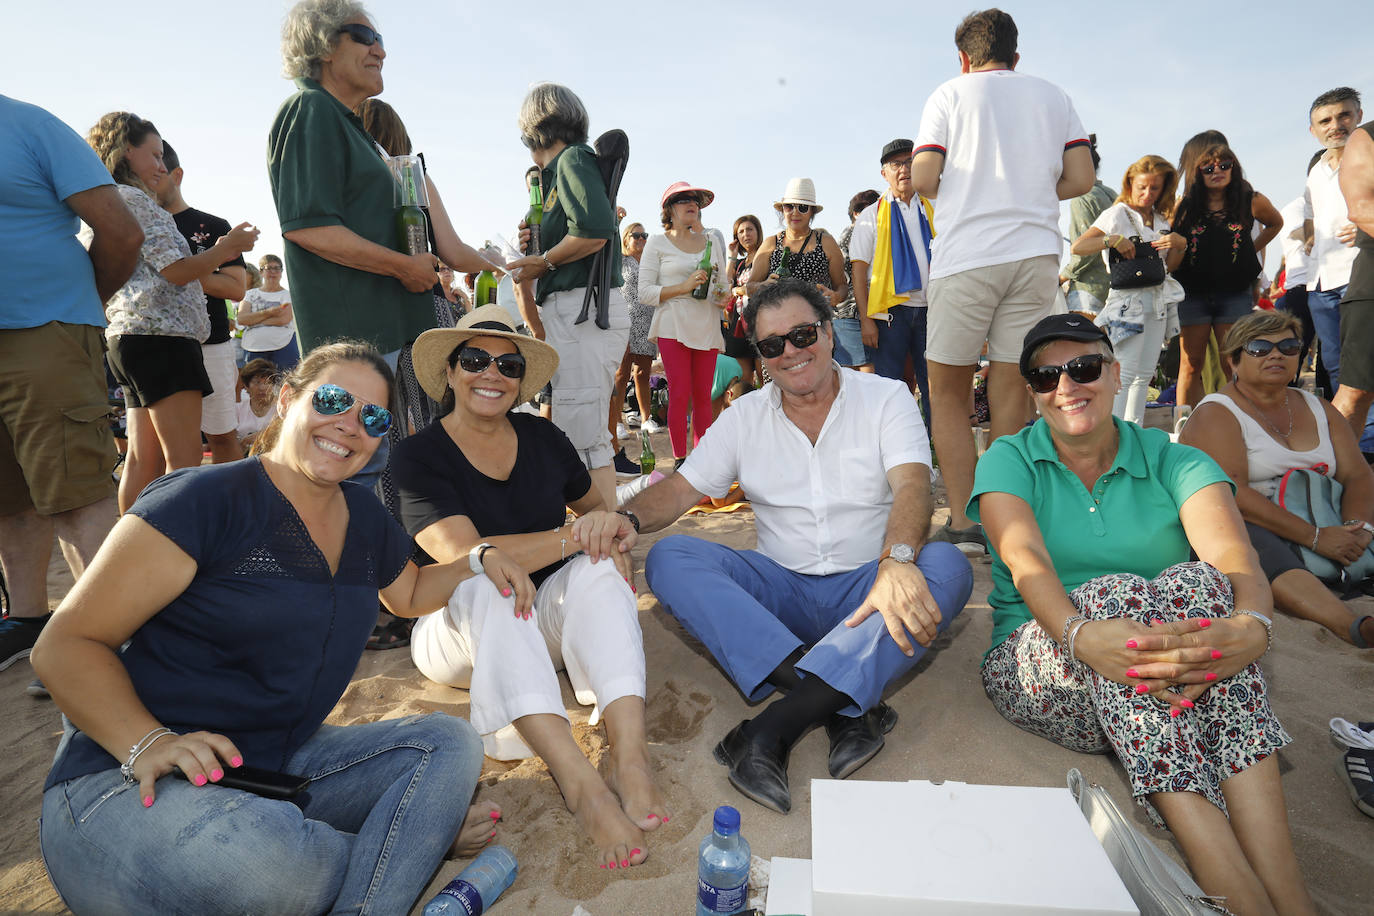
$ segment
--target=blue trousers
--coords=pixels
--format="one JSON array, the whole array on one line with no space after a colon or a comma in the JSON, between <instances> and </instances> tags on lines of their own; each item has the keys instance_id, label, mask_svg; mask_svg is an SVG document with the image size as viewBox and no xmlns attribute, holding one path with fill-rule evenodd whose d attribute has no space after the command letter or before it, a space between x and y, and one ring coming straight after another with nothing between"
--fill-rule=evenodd
<instances>
[{"instance_id":1,"label":"blue trousers","mask_svg":"<svg viewBox=\"0 0 1374 916\"><path fill-rule=\"evenodd\" d=\"M1320 358L1327 371L1333 396L1338 386L1340 349L1340 327L1339 306L1346 288L1342 286L1331 290L1308 289L1308 305L1317 336L1320 342Z\"/></svg>"},{"instance_id":2,"label":"blue trousers","mask_svg":"<svg viewBox=\"0 0 1374 916\"><path fill-rule=\"evenodd\" d=\"M926 355L927 308L899 305L889 310L890 321L877 321L879 343L877 349L865 347L865 358L873 364L875 373L885 378L903 380L906 359L909 354L913 364L913 374L920 396L920 407L927 430L930 425L929 405L930 401Z\"/></svg>"},{"instance_id":3,"label":"blue trousers","mask_svg":"<svg viewBox=\"0 0 1374 916\"><path fill-rule=\"evenodd\" d=\"M51 879L67 905L76 913L129 914L314 913L408 913L426 886L464 820L483 763L482 744L467 721L439 713L342 727L325 725L290 759L284 771L313 778L304 807L211 784L199 788L171 775L157 780L155 804L144 809L136 785L126 784L116 767L56 784L44 794L40 832L41 850Z\"/></svg>"},{"instance_id":4,"label":"blue trousers","mask_svg":"<svg viewBox=\"0 0 1374 916\"><path fill-rule=\"evenodd\" d=\"M887 685L914 666L926 650L912 639L915 654L908 658L891 638L881 614L874 613L855 628L843 623L864 601L876 578L878 559L849 572L821 576L795 573L756 551L740 551L686 535L674 535L657 542L649 552L645 565L646 581L667 610L703 643L750 703L774 691L764 679L800 646L809 649L795 668L818 678L855 701L840 712L855 717L878 703ZM941 632L959 614L971 594L973 576L969 562L954 545L930 542L916 560L942 613Z\"/></svg>"}]
</instances>

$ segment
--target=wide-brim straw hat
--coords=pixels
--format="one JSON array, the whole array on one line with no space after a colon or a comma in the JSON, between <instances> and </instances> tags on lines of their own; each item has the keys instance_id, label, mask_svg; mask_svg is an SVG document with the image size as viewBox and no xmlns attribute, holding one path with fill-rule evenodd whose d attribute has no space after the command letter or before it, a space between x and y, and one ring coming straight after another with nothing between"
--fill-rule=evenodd
<instances>
[{"instance_id":1,"label":"wide-brim straw hat","mask_svg":"<svg viewBox=\"0 0 1374 916\"><path fill-rule=\"evenodd\" d=\"M789 180L782 198L773 205L775 210L782 210L784 204L788 203L809 205L812 213L818 213L824 208L816 202L816 194L813 181L809 178L794 178Z\"/></svg>"},{"instance_id":2,"label":"wide-brim straw hat","mask_svg":"<svg viewBox=\"0 0 1374 916\"><path fill-rule=\"evenodd\" d=\"M689 183L685 181L678 181L668 186L661 196L661 207L666 206L669 199L679 194L688 193L693 193L698 196L699 208L703 209L712 203L715 195L712 191Z\"/></svg>"},{"instance_id":3,"label":"wide-brim straw hat","mask_svg":"<svg viewBox=\"0 0 1374 916\"><path fill-rule=\"evenodd\" d=\"M454 328L431 329L421 334L413 346L412 359L415 374L425 392L435 401L441 401L449 387L447 375L449 357L453 350L468 340L477 337L496 337L511 339L527 363L515 404L528 402L549 382L559 363L557 352L551 345L515 331L516 323L505 308L496 304L489 304L475 309L462 317Z\"/></svg>"}]
</instances>

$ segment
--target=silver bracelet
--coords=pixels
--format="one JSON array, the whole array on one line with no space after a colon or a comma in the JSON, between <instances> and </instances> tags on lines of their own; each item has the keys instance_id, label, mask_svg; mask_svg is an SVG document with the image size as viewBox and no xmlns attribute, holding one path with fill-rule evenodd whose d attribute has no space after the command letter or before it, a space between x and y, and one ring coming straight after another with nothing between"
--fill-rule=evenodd
<instances>
[{"instance_id":1,"label":"silver bracelet","mask_svg":"<svg viewBox=\"0 0 1374 916\"><path fill-rule=\"evenodd\" d=\"M1078 622L1069 635L1067 645L1067 654L1068 658L1071 662L1076 660L1075 651L1075 643L1077 635L1089 620L1085 619Z\"/></svg>"},{"instance_id":2,"label":"silver bracelet","mask_svg":"<svg viewBox=\"0 0 1374 916\"><path fill-rule=\"evenodd\" d=\"M152 730L130 748L129 756L125 763L121 764L120 769L122 776L127 783L132 783L136 781L134 774L134 767L138 757L154 743L162 737L173 734L173 730L164 726L161 726Z\"/></svg>"},{"instance_id":3,"label":"silver bracelet","mask_svg":"<svg viewBox=\"0 0 1374 916\"><path fill-rule=\"evenodd\" d=\"M1076 621L1086 621L1087 618L1081 613L1077 613L1068 617L1065 622L1061 635L1060 644L1062 648L1067 648L1068 644L1070 627Z\"/></svg>"},{"instance_id":4,"label":"silver bracelet","mask_svg":"<svg viewBox=\"0 0 1374 916\"><path fill-rule=\"evenodd\" d=\"M1273 636L1272 631L1272 618L1253 610L1242 608L1234 608L1229 615L1233 618L1240 615L1244 615L1253 617L1260 621L1265 627L1266 631L1266 648L1261 657L1272 649Z\"/></svg>"},{"instance_id":5,"label":"silver bracelet","mask_svg":"<svg viewBox=\"0 0 1374 916\"><path fill-rule=\"evenodd\" d=\"M1321 527L1314 525L1314 534L1310 548L1312 552L1316 552L1317 550Z\"/></svg>"}]
</instances>

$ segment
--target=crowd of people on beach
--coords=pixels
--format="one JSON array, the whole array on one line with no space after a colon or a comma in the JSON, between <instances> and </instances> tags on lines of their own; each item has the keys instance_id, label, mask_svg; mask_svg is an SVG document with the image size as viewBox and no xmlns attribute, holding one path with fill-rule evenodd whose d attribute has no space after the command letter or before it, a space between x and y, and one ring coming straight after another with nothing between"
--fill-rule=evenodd
<instances>
[{"instance_id":1,"label":"crowd of people on beach","mask_svg":"<svg viewBox=\"0 0 1374 916\"><path fill-rule=\"evenodd\" d=\"M747 498L758 533L754 551L669 532L648 549L642 581L758 711L723 735L713 752L742 796L786 815L789 751L812 728L826 730L830 776L847 779L880 753L899 716L884 700L971 600L973 554L991 557L993 637L980 673L997 712L1026 732L1084 753L1114 753L1148 817L1172 832L1201 888L1241 914L1314 912L1291 840L1276 752L1292 739L1271 711L1260 659L1272 648L1274 610L1317 623L1360 650L1374 646L1374 620L1343 601L1374 582L1374 473L1360 443L1374 396L1374 133L1352 88L1322 93L1308 112L1318 142L1303 198L1279 209L1251 185L1222 133L1199 132L1176 161L1142 154L1116 183L1100 179L1097 147L1063 89L1020 70L1015 21L997 8L969 14L954 31L960 71L928 96L915 134L875 149L883 189L854 193L838 239L814 223L824 204L811 178L791 178L774 204L779 231L743 214L727 238L704 217L716 195L686 180L667 182L655 227L619 206L615 137L589 142L590 114L568 86L533 86L517 114L536 216L519 225L519 257L463 241L427 175L427 246L398 248L391 158L413 155L405 123L380 99L385 45L368 10L353 0L300 0L282 28L283 70L296 86L271 124L267 164L285 248L248 265L259 232L192 208L181 195L186 170L153 122L125 110L108 113L83 138L45 110L0 95L0 259L12 281L0 311L0 559L10 607L0 631L0 669L31 656L35 695L52 695L65 729L44 787L40 845L51 881L73 912L408 912L445 858L472 855L493 838L501 810L475 796L483 759L542 759L604 870L637 867L670 817L646 734L646 668L632 550L697 505ZM366 648L406 648L426 679L469 691L468 719L437 713L342 727L325 724ZM1167 344L1178 339L1176 403L1192 412L1175 433L1142 425ZM610 747L599 768L574 738L559 671ZM632 488L616 481L648 470L630 457L633 429L667 433L672 455ZM1374 750L1352 747L1342 763L1358 806L1374 817ZM76 583L50 615L45 577L55 535ZM115 484L110 384L125 400L128 452ZM1073 258L1061 270L1060 203L1070 201ZM1321 370L1317 394L1300 388L1312 340ZM1277 238L1285 259L1264 283L1261 254ZM984 397L989 428L975 439L975 389ZM936 463L949 517L934 525ZM657 361L667 385L661 413L650 378Z\"/></svg>"}]
</instances>

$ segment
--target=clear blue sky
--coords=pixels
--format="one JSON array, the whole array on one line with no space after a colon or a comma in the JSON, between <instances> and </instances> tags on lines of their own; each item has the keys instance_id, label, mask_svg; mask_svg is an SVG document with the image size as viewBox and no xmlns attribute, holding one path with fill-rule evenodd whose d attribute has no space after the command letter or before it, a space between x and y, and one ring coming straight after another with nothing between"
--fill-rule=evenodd
<instances>
[{"instance_id":1,"label":"clear blue sky","mask_svg":"<svg viewBox=\"0 0 1374 916\"><path fill-rule=\"evenodd\" d=\"M887 139L914 135L928 92L958 72L952 29L973 4L833 2L579 4L379 0L368 5L387 45L384 98L399 111L441 190L461 235L475 244L497 232L508 236L527 205L521 175L530 162L514 126L520 100L533 81L558 80L577 91L591 112L593 134L618 126L631 137L631 161L620 196L631 217L656 228L658 196L671 181L685 178L717 192L704 220L727 231L735 216L753 211L772 229L772 205L791 175L813 177L825 209L818 222L838 232L849 196L865 187L881 188L876 155ZM1374 3L1341 0L1300 8L1289 2L1076 3L1007 3L1020 28L1021 70L1047 78L1067 89L1088 129L1098 134L1105 182L1114 188L1128 163L1148 152L1174 160L1186 138L1205 127L1225 131L1255 187L1280 206L1301 192L1305 162L1317 145L1306 130L1309 101L1323 90L1347 84L1371 95L1367 117L1374 117L1374 56L1360 46L1374 33ZM1 92L48 108L82 134L106 111L125 108L152 120L182 156L187 202L233 221L251 220L264 230L257 253L282 250L265 167L266 136L274 114L293 86L280 76L280 26L289 4L279 0L124 5L68 0L10 5Z\"/></svg>"}]
</instances>

